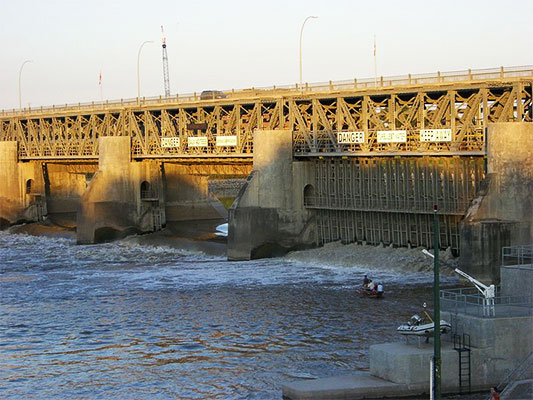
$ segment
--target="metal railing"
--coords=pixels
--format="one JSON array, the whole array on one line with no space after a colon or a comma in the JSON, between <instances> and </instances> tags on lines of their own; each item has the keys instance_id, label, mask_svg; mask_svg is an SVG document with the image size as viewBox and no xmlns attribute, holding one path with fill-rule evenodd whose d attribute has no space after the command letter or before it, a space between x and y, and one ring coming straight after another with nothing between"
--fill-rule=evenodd
<instances>
[{"instance_id":1,"label":"metal railing","mask_svg":"<svg viewBox=\"0 0 533 400\"><path fill-rule=\"evenodd\" d=\"M517 265L525 267L533 268L533 245L524 245L520 246L507 246L502 248L502 266Z\"/></svg>"},{"instance_id":2,"label":"metal railing","mask_svg":"<svg viewBox=\"0 0 533 400\"><path fill-rule=\"evenodd\" d=\"M486 81L496 81L506 79L528 78L533 77L533 66L518 66L512 67L444 72L439 72L427 74L411 74L399 76L381 77L376 80L372 78L312 83L306 83L301 86L297 84L281 85L244 89L235 89L216 91L224 94L226 98L214 99L204 99L201 92L178 94L169 97L159 96L114 100L83 102L60 105L44 106L33 108L29 107L20 109L0 110L0 116L11 116L72 111L93 110L98 109L105 110L126 107L159 105L203 101L220 102L257 97L278 97L286 95L292 95L361 90L386 88L417 85L446 84L461 82Z\"/></svg>"},{"instance_id":3,"label":"metal railing","mask_svg":"<svg viewBox=\"0 0 533 400\"><path fill-rule=\"evenodd\" d=\"M524 316L533 316L533 302L530 295L496 296L494 299L494 310L492 315L486 313L486 305L484 297L474 288L461 288L457 289L448 289L440 291L441 310L447 312L464 314L484 318L498 318Z\"/></svg>"}]
</instances>

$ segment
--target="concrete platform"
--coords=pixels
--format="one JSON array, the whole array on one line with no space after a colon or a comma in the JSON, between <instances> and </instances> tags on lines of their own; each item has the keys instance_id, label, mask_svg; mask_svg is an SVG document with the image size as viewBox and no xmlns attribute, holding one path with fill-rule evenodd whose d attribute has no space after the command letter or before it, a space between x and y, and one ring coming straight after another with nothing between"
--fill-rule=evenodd
<instances>
[{"instance_id":1,"label":"concrete platform","mask_svg":"<svg viewBox=\"0 0 533 400\"><path fill-rule=\"evenodd\" d=\"M427 393L430 389L424 385L413 385L397 384L371 375L367 372L361 372L356 375L334 377L302 381L292 382L282 386L282 390L283 398L294 400L345 400L395 398Z\"/></svg>"},{"instance_id":2,"label":"concrete platform","mask_svg":"<svg viewBox=\"0 0 533 400\"><path fill-rule=\"evenodd\" d=\"M433 354L433 342L425 343L423 339L419 344L414 337L410 344L397 342L374 345L370 347L370 372L356 372L352 375L348 376L333 377L293 382L282 386L282 393L285 398L293 400L320 400L324 399L335 400L398 398L412 396L421 396L429 393L429 383L430 359ZM450 342L443 342L441 349L442 371L441 380L441 388L443 393L455 393L458 389L458 354ZM486 389L485 385L472 385L473 390ZM474 349L472 353L474 363L478 358L477 353ZM479 358L483 358L485 354L479 354Z\"/></svg>"}]
</instances>

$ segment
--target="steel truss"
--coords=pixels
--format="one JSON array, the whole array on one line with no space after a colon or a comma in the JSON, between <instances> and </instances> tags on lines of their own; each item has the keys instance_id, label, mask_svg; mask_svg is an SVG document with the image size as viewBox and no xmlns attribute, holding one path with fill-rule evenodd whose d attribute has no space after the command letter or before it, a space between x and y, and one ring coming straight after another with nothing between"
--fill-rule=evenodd
<instances>
[{"instance_id":1,"label":"steel truss","mask_svg":"<svg viewBox=\"0 0 533 400\"><path fill-rule=\"evenodd\" d=\"M318 228L318 244L341 240L345 243L365 241L370 244L391 244L399 246L418 246L433 247L433 208L436 204L441 222L439 240L441 248L450 248L459 252L459 239L458 224L485 176L482 157L418 157L408 158L376 157L368 158L316 160L314 164L316 185L306 187L304 192L305 206L316 212Z\"/></svg>"},{"instance_id":2,"label":"steel truss","mask_svg":"<svg viewBox=\"0 0 533 400\"><path fill-rule=\"evenodd\" d=\"M228 157L251 157L253 150L253 132L257 129L289 129L293 131L293 149L296 156L344 155L349 156L381 155L458 154L483 154L485 150L485 127L492 122L533 122L532 81L524 78L503 78L499 80L379 88L371 89L350 89L304 92L292 90L257 92L254 96L170 103L142 106L132 104L89 110L61 109L33 111L21 116L16 113L0 118L0 140L14 140L19 142L19 159L55 159L98 158L98 136L130 136L132 140L132 154L133 158ZM421 129L451 129L451 140L447 142L420 142ZM378 143L376 134L380 130L405 130L407 135L406 143ZM352 144L338 144L336 132L364 131L364 143ZM236 145L217 145L217 137L232 137ZM171 147L162 147L162 138L178 138ZM203 138L205 145L193 147L188 138Z\"/></svg>"}]
</instances>

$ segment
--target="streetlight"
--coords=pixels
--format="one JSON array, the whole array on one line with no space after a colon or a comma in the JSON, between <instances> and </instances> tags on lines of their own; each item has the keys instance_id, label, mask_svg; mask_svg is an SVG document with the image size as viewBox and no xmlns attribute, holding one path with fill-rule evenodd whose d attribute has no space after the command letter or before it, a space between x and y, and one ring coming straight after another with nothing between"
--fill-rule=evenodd
<instances>
[{"instance_id":1,"label":"streetlight","mask_svg":"<svg viewBox=\"0 0 533 400\"><path fill-rule=\"evenodd\" d=\"M139 67L139 62L141 51L144 45L148 43L153 43L153 41L149 40L151 41L144 41L141 45L138 52L137 65L137 82L138 92L137 101L139 105L140 103L140 86Z\"/></svg>"},{"instance_id":2,"label":"streetlight","mask_svg":"<svg viewBox=\"0 0 533 400\"><path fill-rule=\"evenodd\" d=\"M433 234L434 244L434 250L433 254L434 256L434 351L433 362L434 384L433 392L435 400L440 400L441 396L441 359L440 314L440 288L439 243L439 224L437 212L438 212L438 206L434 204L434 217L433 226L434 230Z\"/></svg>"},{"instance_id":3,"label":"streetlight","mask_svg":"<svg viewBox=\"0 0 533 400\"><path fill-rule=\"evenodd\" d=\"M438 206L434 204L433 231L433 241L434 253L432 254L425 249L421 251L430 257L434 259L434 318L434 355L432 361L432 367L433 387L430 388L430 398L436 400L440 400L441 396L441 354L440 309L440 276L439 253L439 224L437 212L438 212Z\"/></svg>"},{"instance_id":4,"label":"streetlight","mask_svg":"<svg viewBox=\"0 0 533 400\"><path fill-rule=\"evenodd\" d=\"M309 19L316 19L319 17L317 16L308 16L304 21L301 28L300 34L299 53L299 62L300 82L300 89L302 89L302 40L303 30L306 23Z\"/></svg>"},{"instance_id":5,"label":"streetlight","mask_svg":"<svg viewBox=\"0 0 533 400\"><path fill-rule=\"evenodd\" d=\"M25 64L33 62L33 60L25 60L22 64L19 70L19 109L22 109L21 94L21 76L22 70Z\"/></svg>"}]
</instances>

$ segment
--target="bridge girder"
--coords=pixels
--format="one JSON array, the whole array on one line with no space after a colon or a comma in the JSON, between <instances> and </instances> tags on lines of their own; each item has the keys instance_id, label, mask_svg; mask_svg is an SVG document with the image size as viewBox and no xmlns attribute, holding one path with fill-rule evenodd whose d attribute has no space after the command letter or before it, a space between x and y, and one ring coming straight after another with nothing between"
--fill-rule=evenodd
<instances>
[{"instance_id":1,"label":"bridge girder","mask_svg":"<svg viewBox=\"0 0 533 400\"><path fill-rule=\"evenodd\" d=\"M533 122L532 80L521 78L486 81L473 81L442 85L415 85L375 90L334 90L312 93L289 91L253 97L143 106L132 105L105 109L34 112L23 115L0 116L0 140L15 140L19 143L19 159L89 159L98 157L98 136L131 136L132 158L181 158L185 157L226 158L250 158L253 153L253 132L257 129L289 129L293 131L293 151L296 156L342 155L347 156L441 154L483 154L485 150L485 127L492 122ZM448 142L421 142L420 134L421 129L450 129L452 137ZM402 143L380 143L377 139L377 131L401 130L406 132L407 140ZM337 132L364 132L364 143L341 144L337 139ZM218 137L232 137L236 145L217 145ZM178 138L172 147L164 147L161 141L166 138ZM190 138L203 138L202 146L191 146Z\"/></svg>"}]
</instances>

